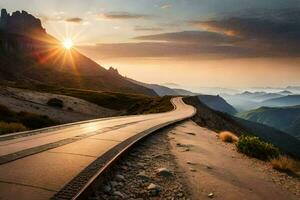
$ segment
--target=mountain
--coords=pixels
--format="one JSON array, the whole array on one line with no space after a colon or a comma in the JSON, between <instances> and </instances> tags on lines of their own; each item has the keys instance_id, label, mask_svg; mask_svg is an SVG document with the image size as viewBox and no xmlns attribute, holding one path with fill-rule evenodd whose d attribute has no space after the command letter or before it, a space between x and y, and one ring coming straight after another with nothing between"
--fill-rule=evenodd
<instances>
[{"instance_id":1,"label":"mountain","mask_svg":"<svg viewBox=\"0 0 300 200\"><path fill-rule=\"evenodd\" d=\"M294 106L290 107L281 107L277 108L273 107L262 107L258 109L249 111L248 112L238 113L237 116L244 119L263 124L276 128L300 139L300 133L299 129L300 125L300 106Z\"/></svg>"},{"instance_id":2,"label":"mountain","mask_svg":"<svg viewBox=\"0 0 300 200\"><path fill-rule=\"evenodd\" d=\"M287 96L285 95L290 95L294 94L290 91L286 90L281 90L283 91L276 92L279 94Z\"/></svg>"},{"instance_id":3,"label":"mountain","mask_svg":"<svg viewBox=\"0 0 300 200\"><path fill-rule=\"evenodd\" d=\"M151 84L145 83L128 78L126 79L134 83L142 86L153 90L160 96L176 96L180 95L185 96L193 96L198 94L191 92L187 90L182 89L170 88L166 86L155 84Z\"/></svg>"},{"instance_id":4,"label":"mountain","mask_svg":"<svg viewBox=\"0 0 300 200\"><path fill-rule=\"evenodd\" d=\"M20 12L18 11L11 14L13 15L8 14L5 9L2 8L0 22L0 76L2 84L28 85L43 84L60 87L65 87L92 90L109 91L157 96L157 94L151 89L132 83L118 73L118 71L112 68L107 70L79 52L75 49L67 50L63 49L61 44L57 39L46 33L46 31L42 26L40 20L24 11Z\"/></svg>"},{"instance_id":5,"label":"mountain","mask_svg":"<svg viewBox=\"0 0 300 200\"><path fill-rule=\"evenodd\" d=\"M217 96L209 95L198 95L198 99L203 103L212 109L222 112L232 115L235 115L237 112L235 108L226 102L223 98L218 95Z\"/></svg>"},{"instance_id":6,"label":"mountain","mask_svg":"<svg viewBox=\"0 0 300 200\"><path fill-rule=\"evenodd\" d=\"M278 107L283 106L287 106L300 104L300 102L295 104L288 104L284 105L277 103L279 102L268 103L269 100L280 98L283 98L291 94L287 91L283 91L279 93L257 92L251 92L247 91L245 92L232 95L226 94L221 94L222 97L229 103L235 107L238 111L242 112L258 108L264 106L270 106L274 107L274 106Z\"/></svg>"},{"instance_id":7,"label":"mountain","mask_svg":"<svg viewBox=\"0 0 300 200\"><path fill-rule=\"evenodd\" d=\"M283 97L284 95L277 93L258 92L249 92L247 91L239 94L233 95L236 97L240 98L244 98L248 100L254 101L255 102L259 102L274 98Z\"/></svg>"},{"instance_id":8,"label":"mountain","mask_svg":"<svg viewBox=\"0 0 300 200\"><path fill-rule=\"evenodd\" d=\"M279 148L283 152L294 156L300 159L300 140L284 132L268 126L243 119L232 116L222 112L216 111L210 108L204 104L196 97L188 97L184 98L184 102L188 104L192 105L197 108L197 114L191 119L201 126L206 127L213 130L218 132L225 131L230 131L238 135L247 134L258 136L260 138L265 141L273 144Z\"/></svg>"},{"instance_id":9,"label":"mountain","mask_svg":"<svg viewBox=\"0 0 300 200\"><path fill-rule=\"evenodd\" d=\"M196 93L194 93L190 91L184 89L172 88L172 90L176 92L178 95L189 96L194 96L198 94Z\"/></svg>"},{"instance_id":10,"label":"mountain","mask_svg":"<svg viewBox=\"0 0 300 200\"><path fill-rule=\"evenodd\" d=\"M283 97L270 99L262 102L261 105L265 106L274 107L280 107L291 106L300 105L300 95L288 95Z\"/></svg>"}]
</instances>

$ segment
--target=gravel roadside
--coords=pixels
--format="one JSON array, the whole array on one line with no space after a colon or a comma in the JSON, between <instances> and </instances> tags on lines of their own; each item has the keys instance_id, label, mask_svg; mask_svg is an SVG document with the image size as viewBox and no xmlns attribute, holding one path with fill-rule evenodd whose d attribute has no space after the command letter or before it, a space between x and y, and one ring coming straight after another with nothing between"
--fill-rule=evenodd
<instances>
[{"instance_id":1,"label":"gravel roadside","mask_svg":"<svg viewBox=\"0 0 300 200\"><path fill-rule=\"evenodd\" d=\"M100 186L98 191L96 192L96 196L90 198L90 200L107 199L125 199L136 200L150 199L161 200L159 199L168 200L188 200L190 195L188 193L183 183L184 178L176 163L174 155L171 154L170 148L171 148L167 134L171 128L166 128L148 137L130 150L114 167L110 174Z\"/></svg>"}]
</instances>

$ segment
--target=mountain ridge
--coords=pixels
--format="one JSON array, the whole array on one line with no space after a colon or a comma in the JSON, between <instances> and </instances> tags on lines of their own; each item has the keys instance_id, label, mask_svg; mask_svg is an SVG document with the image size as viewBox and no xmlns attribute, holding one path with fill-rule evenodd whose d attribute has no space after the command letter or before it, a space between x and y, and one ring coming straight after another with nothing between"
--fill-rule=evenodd
<instances>
[{"instance_id":1,"label":"mountain ridge","mask_svg":"<svg viewBox=\"0 0 300 200\"><path fill-rule=\"evenodd\" d=\"M22 12L17 11L10 15L2 8L0 21L1 25L0 32L0 75L2 84L9 82L15 82L19 84L47 84L59 87L64 87L84 89L104 91L111 91L146 95L151 96L157 96L157 94L151 89L132 83L115 71L107 70L89 58L83 55L75 49L67 50L63 49L62 45L58 40L46 33L38 19L24 11ZM22 19L22 23L27 25L26 33L23 32L24 27L19 27L20 23L14 22L18 19Z\"/></svg>"}]
</instances>

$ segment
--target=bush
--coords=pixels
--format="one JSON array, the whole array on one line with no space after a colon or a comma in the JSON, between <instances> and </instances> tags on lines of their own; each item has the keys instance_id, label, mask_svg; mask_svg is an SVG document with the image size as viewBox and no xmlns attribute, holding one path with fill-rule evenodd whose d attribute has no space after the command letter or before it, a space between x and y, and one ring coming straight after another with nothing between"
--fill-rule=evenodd
<instances>
[{"instance_id":1,"label":"bush","mask_svg":"<svg viewBox=\"0 0 300 200\"><path fill-rule=\"evenodd\" d=\"M275 158L271 160L272 167L277 170L279 171L288 172L292 172L296 171L296 161L291 158L287 156L280 156L277 158Z\"/></svg>"},{"instance_id":2,"label":"bush","mask_svg":"<svg viewBox=\"0 0 300 200\"><path fill-rule=\"evenodd\" d=\"M17 117L21 123L30 128L31 129L35 129L52 126L58 124L56 121L54 121L47 116L45 115L40 115L32 113L24 112L19 112L17 115Z\"/></svg>"},{"instance_id":3,"label":"bush","mask_svg":"<svg viewBox=\"0 0 300 200\"><path fill-rule=\"evenodd\" d=\"M267 159L277 158L279 155L279 149L275 147L271 144L261 141L258 137L252 136L248 136L242 135L239 139L239 140L236 144L238 151L247 155L248 156L256 158L263 160L269 160Z\"/></svg>"},{"instance_id":4,"label":"bush","mask_svg":"<svg viewBox=\"0 0 300 200\"><path fill-rule=\"evenodd\" d=\"M23 124L19 123L14 123L0 122L0 134L4 134L8 133L19 132L28 130Z\"/></svg>"},{"instance_id":5,"label":"bush","mask_svg":"<svg viewBox=\"0 0 300 200\"><path fill-rule=\"evenodd\" d=\"M238 137L232 133L228 131L224 131L219 134L219 138L224 142L232 143L236 143L238 141Z\"/></svg>"},{"instance_id":6,"label":"bush","mask_svg":"<svg viewBox=\"0 0 300 200\"><path fill-rule=\"evenodd\" d=\"M47 103L47 105L54 107L61 108L63 108L64 104L63 101L57 98L51 98Z\"/></svg>"}]
</instances>

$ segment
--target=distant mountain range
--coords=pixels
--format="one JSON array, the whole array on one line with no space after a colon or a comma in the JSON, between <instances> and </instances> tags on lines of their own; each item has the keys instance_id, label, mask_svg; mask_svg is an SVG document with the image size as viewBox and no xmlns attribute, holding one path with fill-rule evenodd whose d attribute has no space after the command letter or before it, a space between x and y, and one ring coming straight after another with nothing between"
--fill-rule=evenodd
<instances>
[{"instance_id":1,"label":"distant mountain range","mask_svg":"<svg viewBox=\"0 0 300 200\"><path fill-rule=\"evenodd\" d=\"M287 95L289 96L284 96L282 97L269 99L265 101L262 102L262 105L265 106L275 107L290 106L300 105L300 95Z\"/></svg>"},{"instance_id":2,"label":"distant mountain range","mask_svg":"<svg viewBox=\"0 0 300 200\"><path fill-rule=\"evenodd\" d=\"M131 82L119 74L117 70L111 68L107 70L79 52L75 49L67 50L63 49L62 44L58 40L46 33L46 31L42 26L40 20L24 11L20 12L15 12L11 15L7 13L5 9L2 8L0 22L0 76L2 84L32 85L39 84L44 84L53 86L93 90L109 91L127 93L140 94L152 96L158 96L153 90Z\"/></svg>"},{"instance_id":3,"label":"distant mountain range","mask_svg":"<svg viewBox=\"0 0 300 200\"><path fill-rule=\"evenodd\" d=\"M255 122L267 125L276 128L300 139L300 104L299 106L272 108L268 107L264 107L246 112L240 113L237 114L238 117Z\"/></svg>"},{"instance_id":4,"label":"distant mountain range","mask_svg":"<svg viewBox=\"0 0 300 200\"><path fill-rule=\"evenodd\" d=\"M258 108L263 106L276 107L289 106L300 105L300 95L294 94L292 92L288 91L279 91L278 93L256 92L251 92L247 91L245 92L232 95L226 94L221 94L222 97L239 111L246 111Z\"/></svg>"}]
</instances>

